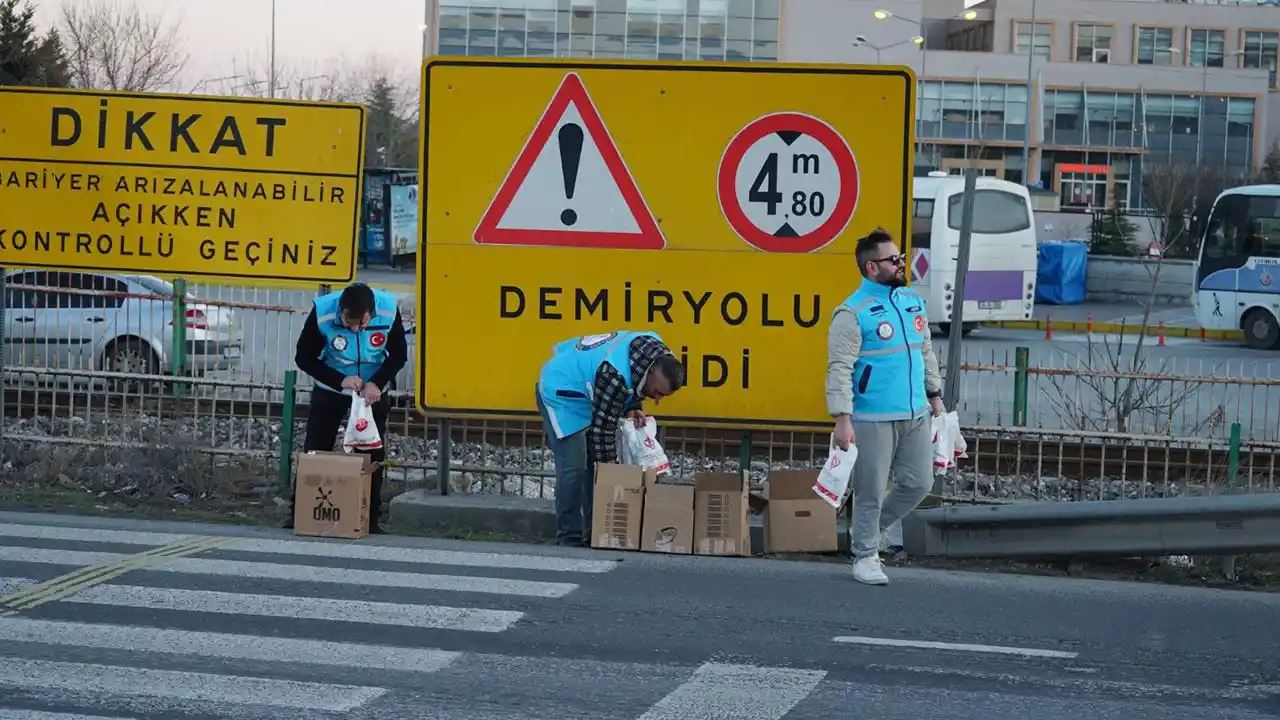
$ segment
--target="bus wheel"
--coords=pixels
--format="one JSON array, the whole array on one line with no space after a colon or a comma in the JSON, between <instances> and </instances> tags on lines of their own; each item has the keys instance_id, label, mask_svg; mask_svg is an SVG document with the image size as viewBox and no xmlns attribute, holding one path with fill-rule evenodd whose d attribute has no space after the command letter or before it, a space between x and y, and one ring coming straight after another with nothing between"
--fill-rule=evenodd
<instances>
[{"instance_id":1,"label":"bus wheel","mask_svg":"<svg viewBox=\"0 0 1280 720\"><path fill-rule=\"evenodd\" d=\"M1242 320L1241 326L1247 345L1254 349L1270 350L1280 348L1280 327L1274 315L1264 309L1256 308L1247 313Z\"/></svg>"},{"instance_id":2,"label":"bus wheel","mask_svg":"<svg viewBox=\"0 0 1280 720\"><path fill-rule=\"evenodd\" d=\"M961 332L962 337L966 337L979 327L979 323L962 323ZM942 322L937 324L942 335L950 336L951 323L947 322Z\"/></svg>"}]
</instances>

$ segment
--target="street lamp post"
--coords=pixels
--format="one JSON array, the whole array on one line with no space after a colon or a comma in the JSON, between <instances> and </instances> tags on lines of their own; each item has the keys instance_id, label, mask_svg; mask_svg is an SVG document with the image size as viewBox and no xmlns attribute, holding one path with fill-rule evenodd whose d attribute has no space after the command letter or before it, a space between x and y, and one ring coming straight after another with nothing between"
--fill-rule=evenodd
<instances>
[{"instance_id":1,"label":"street lamp post","mask_svg":"<svg viewBox=\"0 0 1280 720\"><path fill-rule=\"evenodd\" d=\"M920 82L924 80L927 75L927 29L922 21L911 18L898 16L886 10L873 11L873 17L877 20L887 20L894 19L916 25L921 31L918 44L921 49L921 71L919 75ZM969 21L976 19L978 15L976 10L968 9L943 20L952 20L957 19ZM923 149L924 143L918 137L917 142L918 149Z\"/></svg>"},{"instance_id":2,"label":"street lamp post","mask_svg":"<svg viewBox=\"0 0 1280 720\"><path fill-rule=\"evenodd\" d=\"M268 98L275 98L276 72L276 0L271 0L270 44L270 49L268 89Z\"/></svg>"},{"instance_id":3,"label":"street lamp post","mask_svg":"<svg viewBox=\"0 0 1280 720\"><path fill-rule=\"evenodd\" d=\"M1030 137L1032 132L1031 115L1035 40L1037 25L1037 5L1036 0L1032 0L1031 13L1031 25L1028 49L1027 78L1026 87L1027 98L1025 107L1027 116L1024 136L1022 157L1023 163L1023 184L1029 187L1031 183L1031 168L1029 158Z\"/></svg>"},{"instance_id":4,"label":"street lamp post","mask_svg":"<svg viewBox=\"0 0 1280 720\"><path fill-rule=\"evenodd\" d=\"M876 64L881 64L881 53L886 50L906 44L913 43L922 47L925 40L922 36L917 35L897 42L882 46L872 43L864 36L857 36L853 44L854 47L868 47L875 51L876 55Z\"/></svg>"}]
</instances>

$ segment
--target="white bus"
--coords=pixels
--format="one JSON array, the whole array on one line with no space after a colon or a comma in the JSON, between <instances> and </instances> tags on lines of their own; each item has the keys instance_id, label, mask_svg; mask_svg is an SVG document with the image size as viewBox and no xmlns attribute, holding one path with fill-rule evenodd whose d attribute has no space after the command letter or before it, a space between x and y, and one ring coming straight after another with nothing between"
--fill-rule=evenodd
<instances>
[{"instance_id":1,"label":"white bus","mask_svg":"<svg viewBox=\"0 0 1280 720\"><path fill-rule=\"evenodd\" d=\"M982 322L1032 319L1038 260L1038 249L1030 194L1025 186L990 177L978 177L974 205L971 250L966 281L962 331L966 334ZM956 275L964 183L963 177L936 171L927 176L913 178L913 211L910 266L911 283L926 300L928 316L944 333L949 332Z\"/></svg>"},{"instance_id":2,"label":"white bus","mask_svg":"<svg viewBox=\"0 0 1280 720\"><path fill-rule=\"evenodd\" d=\"M1193 301L1197 321L1204 329L1241 330L1248 345L1256 349L1280 349L1280 194L1280 185L1270 184L1238 187L1225 190L1216 198L1201 242L1195 269L1195 285Z\"/></svg>"}]
</instances>

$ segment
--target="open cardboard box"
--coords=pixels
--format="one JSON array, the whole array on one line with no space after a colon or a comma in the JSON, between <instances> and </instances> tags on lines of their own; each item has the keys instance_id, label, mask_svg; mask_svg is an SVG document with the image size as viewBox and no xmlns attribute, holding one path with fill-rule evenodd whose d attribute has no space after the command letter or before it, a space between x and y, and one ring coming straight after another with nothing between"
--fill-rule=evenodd
<instances>
[{"instance_id":1,"label":"open cardboard box","mask_svg":"<svg viewBox=\"0 0 1280 720\"><path fill-rule=\"evenodd\" d=\"M646 485L652 483L653 473L636 466L607 463L597 463L593 494L591 544L593 548L628 550L638 550L640 546Z\"/></svg>"},{"instance_id":2,"label":"open cardboard box","mask_svg":"<svg viewBox=\"0 0 1280 720\"><path fill-rule=\"evenodd\" d=\"M765 553L834 552L838 550L836 530L836 509L816 495L812 490L817 473L808 470L772 471L764 483L764 496L767 502L763 516L763 541Z\"/></svg>"},{"instance_id":3,"label":"open cardboard box","mask_svg":"<svg viewBox=\"0 0 1280 720\"><path fill-rule=\"evenodd\" d=\"M747 471L740 473L699 473L695 475L694 486L694 539L695 553L701 555L746 556L751 554L749 516L749 487Z\"/></svg>"},{"instance_id":4,"label":"open cardboard box","mask_svg":"<svg viewBox=\"0 0 1280 720\"><path fill-rule=\"evenodd\" d=\"M295 509L294 518L295 534L301 535L357 539L368 535L372 475L377 465L367 453L312 451L296 455Z\"/></svg>"},{"instance_id":5,"label":"open cardboard box","mask_svg":"<svg viewBox=\"0 0 1280 720\"><path fill-rule=\"evenodd\" d=\"M641 542L640 549L644 551L678 554L691 554L693 550L695 491L694 485L668 483L662 480L667 476L657 476L652 473L645 473L645 492Z\"/></svg>"}]
</instances>

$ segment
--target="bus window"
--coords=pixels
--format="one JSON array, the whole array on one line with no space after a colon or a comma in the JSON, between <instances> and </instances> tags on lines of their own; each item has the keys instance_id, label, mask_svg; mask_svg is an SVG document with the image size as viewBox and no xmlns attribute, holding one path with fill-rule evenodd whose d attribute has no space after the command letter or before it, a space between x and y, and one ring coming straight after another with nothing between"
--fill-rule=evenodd
<instances>
[{"instance_id":1,"label":"bus window","mask_svg":"<svg viewBox=\"0 0 1280 720\"><path fill-rule=\"evenodd\" d=\"M973 211L973 232L983 234L1005 234L1025 231L1031 228L1031 217L1025 199L1018 195L998 190L976 190ZM955 194L948 199L948 228L955 230L960 230L963 201L963 194Z\"/></svg>"},{"instance_id":2,"label":"bus window","mask_svg":"<svg viewBox=\"0 0 1280 720\"><path fill-rule=\"evenodd\" d=\"M916 249L930 248L930 241L934 203L933 199L914 199L913 205L911 248Z\"/></svg>"},{"instance_id":3,"label":"bus window","mask_svg":"<svg viewBox=\"0 0 1280 720\"><path fill-rule=\"evenodd\" d=\"M1203 257L1224 260L1253 256L1280 257L1280 204L1276 198L1244 195L1223 195L1215 205L1205 233L1203 252Z\"/></svg>"}]
</instances>

